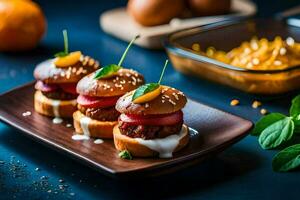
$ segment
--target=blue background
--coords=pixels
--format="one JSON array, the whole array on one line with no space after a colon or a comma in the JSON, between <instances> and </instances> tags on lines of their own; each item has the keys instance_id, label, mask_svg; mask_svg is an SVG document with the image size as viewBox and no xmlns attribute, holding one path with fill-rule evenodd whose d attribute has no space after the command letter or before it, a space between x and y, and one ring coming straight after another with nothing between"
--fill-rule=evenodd
<instances>
[{"instance_id":1,"label":"blue background","mask_svg":"<svg viewBox=\"0 0 300 200\"><path fill-rule=\"evenodd\" d=\"M49 149L22 135L19 131L0 123L0 199L59 199L63 198L80 199L95 199L140 198L217 199L297 199L300 176L299 172L285 173L274 173L271 168L271 160L276 151L264 151L258 146L257 138L249 136L217 156L201 164L173 174L152 179L145 179L137 181L119 181L103 176L57 152ZM32 72L36 64L50 57L56 52L63 48L61 29L67 28L69 33L70 49L75 50L81 50L85 53L99 59L102 64L107 64L115 62L119 59L127 44L103 33L98 24L99 14L103 11L127 3L121 0L107 1L87 0L83 1L59 0L39 1L48 19L48 32L37 49L26 53L11 54L5 53L0 54L0 93L4 92L12 88L33 80ZM257 98L263 100L263 107L272 112L287 112L292 95L287 95L283 97L263 98L247 94L225 87L179 74L169 67L166 72L164 83L176 87L184 92L189 96L204 103L255 121L260 118L259 109L250 108L252 101ZM165 52L147 50L134 46L125 61L124 66L136 69L143 73L148 81L156 81L166 56ZM259 15L265 17L285 8L295 5L297 1L261 1L257 0L260 8ZM241 105L232 108L229 103L232 98L240 99ZM59 190L59 185L64 185L65 191ZM63 178L63 183L58 182Z\"/></svg>"}]
</instances>

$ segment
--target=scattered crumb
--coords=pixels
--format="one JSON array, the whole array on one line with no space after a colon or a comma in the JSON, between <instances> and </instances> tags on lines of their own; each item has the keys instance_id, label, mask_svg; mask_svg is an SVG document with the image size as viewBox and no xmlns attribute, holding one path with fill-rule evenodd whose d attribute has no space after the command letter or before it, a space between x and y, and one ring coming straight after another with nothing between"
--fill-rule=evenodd
<instances>
[{"instance_id":1,"label":"scattered crumb","mask_svg":"<svg viewBox=\"0 0 300 200\"><path fill-rule=\"evenodd\" d=\"M68 124L70 123L66 124L66 127L70 128L71 126L72 128L72 124Z\"/></svg>"},{"instance_id":2,"label":"scattered crumb","mask_svg":"<svg viewBox=\"0 0 300 200\"><path fill-rule=\"evenodd\" d=\"M32 113L29 111L25 111L27 112L23 112L22 115L22 116L26 117L31 115Z\"/></svg>"},{"instance_id":3,"label":"scattered crumb","mask_svg":"<svg viewBox=\"0 0 300 200\"><path fill-rule=\"evenodd\" d=\"M200 45L198 43L194 43L192 46L192 49L195 51L200 51Z\"/></svg>"},{"instance_id":4,"label":"scattered crumb","mask_svg":"<svg viewBox=\"0 0 300 200\"><path fill-rule=\"evenodd\" d=\"M231 106L237 106L239 104L239 100L235 99L233 99L230 103Z\"/></svg>"},{"instance_id":5,"label":"scattered crumb","mask_svg":"<svg viewBox=\"0 0 300 200\"><path fill-rule=\"evenodd\" d=\"M260 113L263 115L267 114L269 112L267 110L263 108L263 109L260 110Z\"/></svg>"},{"instance_id":6,"label":"scattered crumb","mask_svg":"<svg viewBox=\"0 0 300 200\"><path fill-rule=\"evenodd\" d=\"M263 104L259 101L255 100L254 102L253 100L252 107L253 108L257 108L261 106Z\"/></svg>"}]
</instances>

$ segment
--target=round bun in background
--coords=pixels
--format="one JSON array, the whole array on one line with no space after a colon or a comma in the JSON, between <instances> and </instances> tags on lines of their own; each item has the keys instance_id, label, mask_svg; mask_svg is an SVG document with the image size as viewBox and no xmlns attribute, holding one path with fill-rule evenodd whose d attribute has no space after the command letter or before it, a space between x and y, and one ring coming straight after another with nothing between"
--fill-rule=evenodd
<instances>
[{"instance_id":1,"label":"round bun in background","mask_svg":"<svg viewBox=\"0 0 300 200\"><path fill-rule=\"evenodd\" d=\"M99 62L92 58L88 56L82 56L79 61L75 64L69 67L64 67L62 68L56 67L54 63L55 59L49 59L37 65L34 71L34 75L35 79L40 80L47 84L51 84L72 83L76 83L85 76L90 73L93 72L99 68Z\"/></svg>"},{"instance_id":2,"label":"round bun in background","mask_svg":"<svg viewBox=\"0 0 300 200\"><path fill-rule=\"evenodd\" d=\"M230 12L231 4L231 0L186 0L188 1L188 5L192 12L195 16L202 16L219 15L226 14Z\"/></svg>"},{"instance_id":3,"label":"round bun in background","mask_svg":"<svg viewBox=\"0 0 300 200\"><path fill-rule=\"evenodd\" d=\"M165 24L175 17L177 17L181 15L184 11L186 7L185 5L185 1L183 0L129 0L127 8L128 13L132 16L135 21L144 26L152 26Z\"/></svg>"},{"instance_id":4,"label":"round bun in background","mask_svg":"<svg viewBox=\"0 0 300 200\"><path fill-rule=\"evenodd\" d=\"M0 51L5 51L9 52L30 50L37 46L38 42L40 41L46 30L46 20L44 15L42 11L38 5L32 1L28 0L0 0Z\"/></svg>"},{"instance_id":5,"label":"round bun in background","mask_svg":"<svg viewBox=\"0 0 300 200\"><path fill-rule=\"evenodd\" d=\"M160 95L151 101L146 103L140 104L136 104L132 102L132 96L134 92L134 91L131 92L126 94L119 99L116 104L116 109L121 113L127 114L142 115L164 114L173 113L177 111L182 109L185 105L187 101L187 100L184 94L180 91L174 88L173 88L166 86L161 86L163 87L162 92Z\"/></svg>"}]
</instances>

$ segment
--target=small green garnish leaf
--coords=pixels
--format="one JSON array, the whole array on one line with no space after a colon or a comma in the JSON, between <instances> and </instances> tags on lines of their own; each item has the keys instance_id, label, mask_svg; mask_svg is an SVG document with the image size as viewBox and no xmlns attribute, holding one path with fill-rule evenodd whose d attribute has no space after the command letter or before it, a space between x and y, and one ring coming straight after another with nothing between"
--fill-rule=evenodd
<instances>
[{"instance_id":1,"label":"small green garnish leaf","mask_svg":"<svg viewBox=\"0 0 300 200\"><path fill-rule=\"evenodd\" d=\"M300 166L300 144L296 144L296 145L291 146L284 149L275 155L275 156L272 161L272 167L274 171L281 172L286 172L294 169Z\"/></svg>"},{"instance_id":2,"label":"small green garnish leaf","mask_svg":"<svg viewBox=\"0 0 300 200\"><path fill-rule=\"evenodd\" d=\"M300 116L300 95L296 96L292 101L292 104L290 108L290 116L297 117L299 114Z\"/></svg>"},{"instance_id":3,"label":"small green garnish leaf","mask_svg":"<svg viewBox=\"0 0 300 200\"><path fill-rule=\"evenodd\" d=\"M148 93L153 91L159 87L161 82L166 68L168 63L168 60L166 60L162 71L159 79L158 83L150 83L143 85L136 89L132 97L132 101L133 101L139 97L140 97Z\"/></svg>"},{"instance_id":4,"label":"small green garnish leaf","mask_svg":"<svg viewBox=\"0 0 300 200\"><path fill-rule=\"evenodd\" d=\"M118 154L120 158L130 160L134 159L133 158L129 151L128 150L124 150L122 151Z\"/></svg>"},{"instance_id":5,"label":"small green garnish leaf","mask_svg":"<svg viewBox=\"0 0 300 200\"><path fill-rule=\"evenodd\" d=\"M256 136L260 135L261 133L265 129L272 124L286 117L285 116L285 115L278 113L272 113L263 117L256 123L254 128L251 133L251 135Z\"/></svg>"},{"instance_id":6,"label":"small green garnish leaf","mask_svg":"<svg viewBox=\"0 0 300 200\"><path fill-rule=\"evenodd\" d=\"M143 85L136 89L132 97L132 101L133 101L139 97L144 95L150 92L155 90L156 89L160 86L158 83L149 83L144 85Z\"/></svg>"},{"instance_id":7,"label":"small green garnish leaf","mask_svg":"<svg viewBox=\"0 0 300 200\"><path fill-rule=\"evenodd\" d=\"M67 53L63 52L59 52L54 55L56 57L64 57L68 55Z\"/></svg>"},{"instance_id":8,"label":"small green garnish leaf","mask_svg":"<svg viewBox=\"0 0 300 200\"><path fill-rule=\"evenodd\" d=\"M64 57L68 55L69 55L68 39L68 37L67 30L63 30L64 46L64 51L59 52L54 55L56 57Z\"/></svg>"},{"instance_id":9,"label":"small green garnish leaf","mask_svg":"<svg viewBox=\"0 0 300 200\"><path fill-rule=\"evenodd\" d=\"M123 68L119 66L114 64L109 64L111 65L108 65L96 71L94 78L95 79L99 79L108 77L115 73L120 69Z\"/></svg>"},{"instance_id":10,"label":"small green garnish leaf","mask_svg":"<svg viewBox=\"0 0 300 200\"><path fill-rule=\"evenodd\" d=\"M259 140L258 140L260 144L263 149L271 149L277 147L284 142L290 140L293 135L294 129L294 123L291 117L286 117L276 122L264 129L259 137Z\"/></svg>"},{"instance_id":11,"label":"small green garnish leaf","mask_svg":"<svg viewBox=\"0 0 300 200\"><path fill-rule=\"evenodd\" d=\"M300 113L299 115L293 118L293 119L295 126L295 133L300 133Z\"/></svg>"}]
</instances>

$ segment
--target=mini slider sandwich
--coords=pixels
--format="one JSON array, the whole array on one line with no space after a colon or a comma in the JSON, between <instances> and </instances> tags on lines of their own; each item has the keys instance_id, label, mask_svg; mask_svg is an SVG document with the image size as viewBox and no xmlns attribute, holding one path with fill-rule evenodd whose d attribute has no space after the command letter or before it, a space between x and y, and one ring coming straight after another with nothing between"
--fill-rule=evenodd
<instances>
[{"instance_id":1,"label":"mini slider sandwich","mask_svg":"<svg viewBox=\"0 0 300 200\"><path fill-rule=\"evenodd\" d=\"M79 51L68 53L68 42L67 33L65 29L63 32L64 37L65 51L57 53L55 56L56 58L47 60L41 63L35 68L34 72L34 76L37 81L35 85L36 91L34 95L34 107L37 112L44 115L58 118L60 117L67 118L72 117L73 112L77 110L76 103L76 99L78 95L76 92L76 88L77 82L81 79L86 75L93 72L99 68L99 62L95 60L88 56L85 56Z\"/></svg>"},{"instance_id":2,"label":"mini slider sandwich","mask_svg":"<svg viewBox=\"0 0 300 200\"><path fill-rule=\"evenodd\" d=\"M189 132L187 126L183 124L183 113L181 110L186 104L187 100L184 94L177 89L166 86L160 85L163 74L168 61L166 61L162 74L158 83L148 83L131 92L124 95L117 101L116 108L121 114L118 121L118 125L115 126L113 130L115 148L121 152L119 156L123 158L127 157L123 155L131 155L126 158L131 159L131 156L144 157L149 157L158 156L162 158L167 158L172 157L173 152L178 151L187 145L189 141Z\"/></svg>"},{"instance_id":3,"label":"mini slider sandwich","mask_svg":"<svg viewBox=\"0 0 300 200\"><path fill-rule=\"evenodd\" d=\"M121 65L130 47L138 37L137 35L130 43L124 53L118 65L112 64L106 66L80 80L77 86L77 92L80 94L77 99L78 109L73 115L75 132L83 136L97 138L113 138L112 132L114 127L117 123L118 118L120 114L115 108L115 105L120 96L124 95L126 93L135 89L144 83L144 79L143 76L134 70L122 68Z\"/></svg>"}]
</instances>

